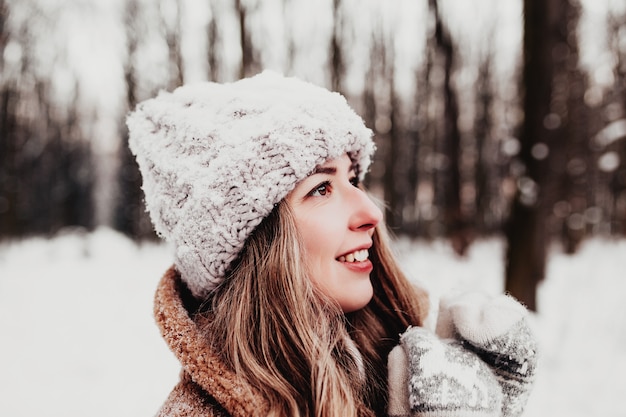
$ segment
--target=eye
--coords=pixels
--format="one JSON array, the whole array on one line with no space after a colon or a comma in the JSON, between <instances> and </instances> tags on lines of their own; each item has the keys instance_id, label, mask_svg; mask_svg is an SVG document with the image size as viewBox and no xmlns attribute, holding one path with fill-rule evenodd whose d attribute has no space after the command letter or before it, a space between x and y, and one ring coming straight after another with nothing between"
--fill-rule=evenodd
<instances>
[{"instance_id":1,"label":"eye","mask_svg":"<svg viewBox=\"0 0 626 417\"><path fill-rule=\"evenodd\" d=\"M331 185L330 181L324 181L324 182L318 185L308 193L308 196L314 197L319 196L326 196L330 191Z\"/></svg>"},{"instance_id":2,"label":"eye","mask_svg":"<svg viewBox=\"0 0 626 417\"><path fill-rule=\"evenodd\" d=\"M356 176L351 177L349 181L353 186L358 188L360 184L360 182L359 177L355 175Z\"/></svg>"}]
</instances>

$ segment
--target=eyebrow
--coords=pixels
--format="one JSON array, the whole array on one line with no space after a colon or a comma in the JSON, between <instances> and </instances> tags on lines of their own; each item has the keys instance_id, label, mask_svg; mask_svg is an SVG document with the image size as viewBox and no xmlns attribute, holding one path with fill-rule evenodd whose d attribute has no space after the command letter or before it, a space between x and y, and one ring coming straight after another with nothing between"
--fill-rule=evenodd
<instances>
[{"instance_id":1,"label":"eyebrow","mask_svg":"<svg viewBox=\"0 0 626 417\"><path fill-rule=\"evenodd\" d=\"M336 174L337 170L335 167L317 167L313 173L314 174L332 174L330 175Z\"/></svg>"},{"instance_id":2,"label":"eyebrow","mask_svg":"<svg viewBox=\"0 0 626 417\"><path fill-rule=\"evenodd\" d=\"M333 175L337 173L337 168L333 166L329 167L318 166L314 171L313 174L326 174ZM353 171L357 172L357 164L353 163L349 168L349 172Z\"/></svg>"}]
</instances>

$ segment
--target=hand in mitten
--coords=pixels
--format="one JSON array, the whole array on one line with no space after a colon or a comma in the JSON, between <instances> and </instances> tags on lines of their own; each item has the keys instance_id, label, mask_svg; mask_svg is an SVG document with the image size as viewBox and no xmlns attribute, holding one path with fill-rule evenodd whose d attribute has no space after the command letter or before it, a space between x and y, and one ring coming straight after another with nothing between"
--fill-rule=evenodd
<instances>
[{"instance_id":1,"label":"hand in mitten","mask_svg":"<svg viewBox=\"0 0 626 417\"><path fill-rule=\"evenodd\" d=\"M534 378L537 364L537 342L527 323L528 311L513 298L505 295L491 297L481 293L471 293L442 300L436 332L443 337L454 337L460 340L467 348L472 350L493 369L503 390L503 417L515 417L521 414L528 399Z\"/></svg>"},{"instance_id":2,"label":"hand in mitten","mask_svg":"<svg viewBox=\"0 0 626 417\"><path fill-rule=\"evenodd\" d=\"M494 373L475 353L462 347L460 342L451 340L441 340L433 333L421 327L411 327L400 337L400 344L391 351L388 364L389 374L389 415L393 417L406 416L457 417L465 416L482 417L500 416L502 407L502 390Z\"/></svg>"}]
</instances>

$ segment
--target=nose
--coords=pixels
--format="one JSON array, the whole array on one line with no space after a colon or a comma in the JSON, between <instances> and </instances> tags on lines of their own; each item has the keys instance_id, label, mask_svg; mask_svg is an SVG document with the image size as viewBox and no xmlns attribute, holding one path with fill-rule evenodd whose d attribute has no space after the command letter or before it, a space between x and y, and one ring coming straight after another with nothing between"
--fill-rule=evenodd
<instances>
[{"instance_id":1,"label":"nose","mask_svg":"<svg viewBox=\"0 0 626 417\"><path fill-rule=\"evenodd\" d=\"M376 225L382 220L383 213L367 194L367 193L359 188L353 188L354 191L350 203L352 209L349 224L350 229L354 231L366 231L373 230Z\"/></svg>"}]
</instances>

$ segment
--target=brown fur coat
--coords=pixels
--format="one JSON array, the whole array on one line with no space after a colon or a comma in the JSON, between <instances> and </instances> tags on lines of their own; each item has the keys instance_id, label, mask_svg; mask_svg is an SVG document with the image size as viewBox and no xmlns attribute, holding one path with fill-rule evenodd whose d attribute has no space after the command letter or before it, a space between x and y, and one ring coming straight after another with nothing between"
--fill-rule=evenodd
<instances>
[{"instance_id":1,"label":"brown fur coat","mask_svg":"<svg viewBox=\"0 0 626 417\"><path fill-rule=\"evenodd\" d=\"M190 316L186 307L183 286L177 273L172 266L164 275L158 287L155 299L155 318L165 340L182 365L180 381L173 390L156 417L170 417L247 416L262 416L267 414L268 404L252 387L242 384L231 371L225 368L200 332L198 326Z\"/></svg>"}]
</instances>

